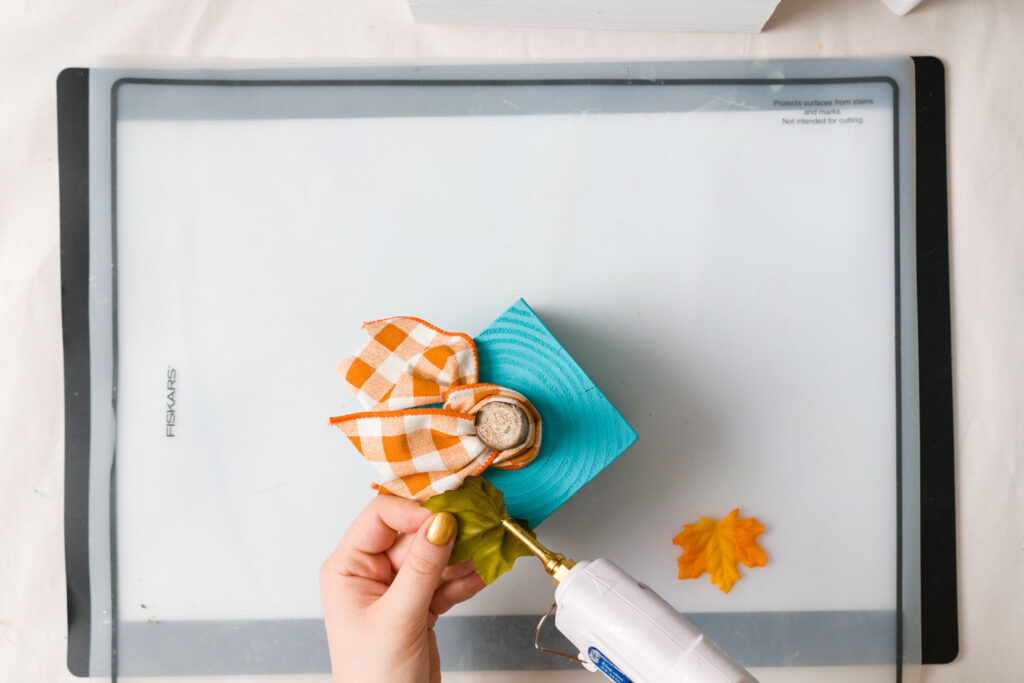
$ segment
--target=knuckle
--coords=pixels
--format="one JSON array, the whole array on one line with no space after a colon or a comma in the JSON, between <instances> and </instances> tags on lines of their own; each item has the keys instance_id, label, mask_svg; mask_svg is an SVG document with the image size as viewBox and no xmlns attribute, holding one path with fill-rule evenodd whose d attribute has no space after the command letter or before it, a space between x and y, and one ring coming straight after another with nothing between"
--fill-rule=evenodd
<instances>
[{"instance_id":1,"label":"knuckle","mask_svg":"<svg viewBox=\"0 0 1024 683\"><path fill-rule=\"evenodd\" d=\"M430 576L440 573L443 569L444 565L439 560L426 557L420 552L411 549L406 558L403 566L413 573Z\"/></svg>"},{"instance_id":2,"label":"knuckle","mask_svg":"<svg viewBox=\"0 0 1024 683\"><path fill-rule=\"evenodd\" d=\"M429 610L432 616L436 618L438 616L444 614L454 606L454 602L448 599L435 597L435 599L431 602Z\"/></svg>"}]
</instances>

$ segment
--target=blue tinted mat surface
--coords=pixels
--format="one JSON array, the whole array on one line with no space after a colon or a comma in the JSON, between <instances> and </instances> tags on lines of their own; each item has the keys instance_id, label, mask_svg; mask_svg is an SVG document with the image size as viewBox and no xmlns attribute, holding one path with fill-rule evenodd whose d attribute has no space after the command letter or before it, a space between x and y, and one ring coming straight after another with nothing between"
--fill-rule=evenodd
<instances>
[{"instance_id":1,"label":"blue tinted mat surface","mask_svg":"<svg viewBox=\"0 0 1024 683\"><path fill-rule=\"evenodd\" d=\"M527 393L545 417L543 453L531 468L489 475L508 493L511 511L537 525L545 543L579 557L609 557L680 609L737 660L757 666L870 665L838 676L891 683L901 662L919 662L922 617L924 548L942 547L922 524L938 499L921 484L919 432L941 433L926 417L927 344L942 336L918 318L917 297L935 288L914 276L920 259L938 250L915 229L915 128L915 93L914 62L897 59L540 65L432 66L303 70L96 70L77 72L76 117L61 113L62 254L66 352L69 660L74 672L96 677L285 674L329 671L316 570L369 498L370 469L321 418L358 407L331 369L362 336L352 322L389 312L409 312L477 333L521 295L534 304L578 359L644 436L617 465L595 476L633 437L612 408L598 398L601 416L583 413L565 397L600 393L521 304L480 337L483 378ZM532 650L535 624L551 602L551 579L534 563L525 562L437 625L446 670L550 669L563 661ZM739 507L767 523L764 546L771 559L725 596L707 581L678 581L674 537L689 520ZM175 437L165 434L168 374L175 377ZM525 342L551 353L528 361L520 355ZM929 352L948 374L948 347ZM778 669L769 678L807 677Z\"/></svg>"},{"instance_id":2,"label":"blue tinted mat surface","mask_svg":"<svg viewBox=\"0 0 1024 683\"><path fill-rule=\"evenodd\" d=\"M500 316L475 339L479 355L481 380L509 387L526 395L540 413L542 420L542 439L539 457L527 467L517 470L488 469L484 476L504 492L508 512L514 517L526 519L532 527L539 524L635 442L638 435L564 348L525 301L521 299Z\"/></svg>"}]
</instances>

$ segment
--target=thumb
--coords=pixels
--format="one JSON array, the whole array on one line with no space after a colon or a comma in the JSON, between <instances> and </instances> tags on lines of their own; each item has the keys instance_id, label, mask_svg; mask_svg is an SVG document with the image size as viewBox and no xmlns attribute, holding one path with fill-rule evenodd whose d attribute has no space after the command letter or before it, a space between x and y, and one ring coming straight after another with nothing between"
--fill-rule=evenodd
<instances>
[{"instance_id":1,"label":"thumb","mask_svg":"<svg viewBox=\"0 0 1024 683\"><path fill-rule=\"evenodd\" d=\"M386 596L393 616L413 622L420 619L426 619L428 610L452 551L458 526L456 518L450 512L438 512L420 527L411 543L404 560Z\"/></svg>"}]
</instances>

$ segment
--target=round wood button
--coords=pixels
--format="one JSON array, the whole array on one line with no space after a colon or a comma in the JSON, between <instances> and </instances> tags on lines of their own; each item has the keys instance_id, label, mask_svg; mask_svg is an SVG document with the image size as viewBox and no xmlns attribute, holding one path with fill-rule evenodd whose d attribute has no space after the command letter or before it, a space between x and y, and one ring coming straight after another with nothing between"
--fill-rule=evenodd
<instances>
[{"instance_id":1,"label":"round wood button","mask_svg":"<svg viewBox=\"0 0 1024 683\"><path fill-rule=\"evenodd\" d=\"M522 409L511 403L499 401L493 401L482 407L475 417L475 422L478 438L491 449L498 450L507 450L515 447L523 443L529 435L530 425L527 415Z\"/></svg>"}]
</instances>

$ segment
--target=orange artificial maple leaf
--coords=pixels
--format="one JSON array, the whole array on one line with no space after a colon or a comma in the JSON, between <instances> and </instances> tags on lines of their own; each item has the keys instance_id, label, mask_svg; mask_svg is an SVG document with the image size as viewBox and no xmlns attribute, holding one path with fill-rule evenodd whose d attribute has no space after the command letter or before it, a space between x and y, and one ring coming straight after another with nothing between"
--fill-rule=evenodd
<instances>
[{"instance_id":1,"label":"orange artificial maple leaf","mask_svg":"<svg viewBox=\"0 0 1024 683\"><path fill-rule=\"evenodd\" d=\"M699 522L685 525L684 530L673 539L673 543L682 547L685 551L678 559L679 579L697 578L706 571L714 584L727 593L741 576L737 568L738 562L752 568L763 566L767 563L767 555L754 539L766 529L754 518L739 519L738 509L734 509L725 519L718 521L702 516Z\"/></svg>"}]
</instances>

